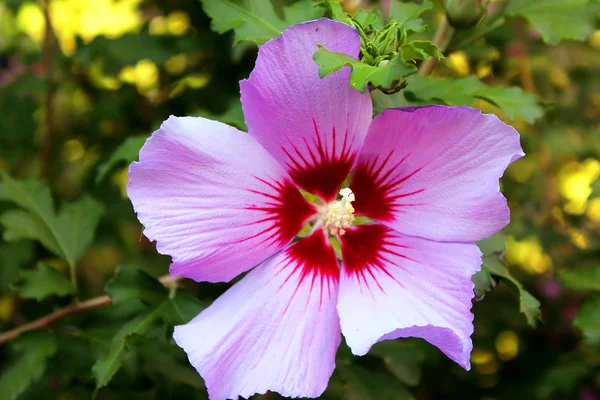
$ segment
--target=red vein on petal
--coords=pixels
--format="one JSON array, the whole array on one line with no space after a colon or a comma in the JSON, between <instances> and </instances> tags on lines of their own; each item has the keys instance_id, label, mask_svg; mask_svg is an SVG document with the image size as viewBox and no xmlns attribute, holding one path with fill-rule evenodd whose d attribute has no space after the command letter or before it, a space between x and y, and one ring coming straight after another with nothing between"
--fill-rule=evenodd
<instances>
[{"instance_id":1,"label":"red vein on petal","mask_svg":"<svg viewBox=\"0 0 600 400\"><path fill-rule=\"evenodd\" d=\"M393 165L388 164L395 150L391 150L378 166L379 155L367 160L361 160L355 169L350 186L357 199L353 204L356 213L364 215L377 220L392 220L395 212L402 212L403 207L417 206L423 204L415 203L400 203L398 200L423 192L424 188L405 193L397 193L403 183L417 174L422 168L418 168L406 174L401 170L403 162L410 156L410 152Z\"/></svg>"},{"instance_id":2,"label":"red vein on petal","mask_svg":"<svg viewBox=\"0 0 600 400\"><path fill-rule=\"evenodd\" d=\"M322 230L317 230L307 237L293 244L285 251L286 263L281 270L291 270L286 278L280 286L279 290L283 289L293 276L298 275L298 280L290 301L293 299L299 289L306 279L311 279L310 294L314 290L316 278L320 279L319 295L320 297L320 305L322 305L325 285L323 284L327 281L327 295L331 297L331 284L339 282L339 270L337 258L333 249L326 240Z\"/></svg>"},{"instance_id":3,"label":"red vein on petal","mask_svg":"<svg viewBox=\"0 0 600 400\"><path fill-rule=\"evenodd\" d=\"M320 133L316 122L313 117L313 123L315 134L310 142L306 137L302 139L305 149L304 153L298 148L298 144L288 139L287 145L281 145L282 149L288 158L286 164L290 170L290 176L302 189L320 196L324 200L328 202L335 199L341 185L350 172L356 158L356 152L351 151L354 140L354 135L350 140L348 129L344 133L344 138L342 147L338 153L337 148L337 136L335 127L332 127L332 149L329 153L327 141Z\"/></svg>"},{"instance_id":4,"label":"red vein on petal","mask_svg":"<svg viewBox=\"0 0 600 400\"><path fill-rule=\"evenodd\" d=\"M304 198L292 182L288 181L272 183L258 177L254 177L258 180L266 185L274 191L271 193L254 189L246 189L251 192L276 201L272 202L267 201L263 203L255 205L250 205L244 208L246 210L256 211L260 213L256 220L244 226L249 226L259 224L268 224L261 231L244 239L247 240L258 238L266 242L272 242L280 246L287 244L300 232L304 223L312 216L316 213L315 207L304 199Z\"/></svg>"},{"instance_id":5,"label":"red vein on petal","mask_svg":"<svg viewBox=\"0 0 600 400\"><path fill-rule=\"evenodd\" d=\"M400 250L390 249L390 247L409 249L409 247L393 243L389 239L393 238L395 234L391 229L379 224L372 224L370 225L363 225L347 230L345 235L340 237L341 241L344 267L344 272L350 276L354 276L359 282L362 281L370 292L371 289L365 274L369 274L380 290L384 292L383 288L378 281L375 271L380 271L395 281L401 286L404 286L389 272L388 268L391 264L396 268L404 268L400 265L394 264L386 257L386 253L402 258L414 261L409 257L401 253Z\"/></svg>"}]
</instances>

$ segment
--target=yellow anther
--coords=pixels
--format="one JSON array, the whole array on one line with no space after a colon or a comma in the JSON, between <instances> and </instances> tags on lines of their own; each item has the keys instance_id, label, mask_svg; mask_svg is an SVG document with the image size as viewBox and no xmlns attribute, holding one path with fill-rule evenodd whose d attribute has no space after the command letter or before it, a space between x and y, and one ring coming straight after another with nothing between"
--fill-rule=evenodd
<instances>
[{"instance_id":1,"label":"yellow anther","mask_svg":"<svg viewBox=\"0 0 600 400\"><path fill-rule=\"evenodd\" d=\"M342 196L342 199L331 203L327 206L327 209L323 220L323 228L332 235L344 235L346 231L345 229L351 227L354 220L354 209L351 202L355 200L355 196L349 187L344 189L340 190L339 194Z\"/></svg>"}]
</instances>

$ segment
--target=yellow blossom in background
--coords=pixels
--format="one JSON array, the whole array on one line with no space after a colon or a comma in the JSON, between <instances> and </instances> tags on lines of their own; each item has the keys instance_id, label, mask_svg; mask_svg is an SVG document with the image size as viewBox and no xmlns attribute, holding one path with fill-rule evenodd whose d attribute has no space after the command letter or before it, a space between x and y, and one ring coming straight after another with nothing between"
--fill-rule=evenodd
<instances>
[{"instance_id":1,"label":"yellow blossom in background","mask_svg":"<svg viewBox=\"0 0 600 400\"><path fill-rule=\"evenodd\" d=\"M600 222L600 196L599 198L595 198L589 201L589 202L586 214L589 219L595 222Z\"/></svg>"},{"instance_id":2,"label":"yellow blossom in background","mask_svg":"<svg viewBox=\"0 0 600 400\"><path fill-rule=\"evenodd\" d=\"M167 25L166 18L162 16L158 16L151 19L149 25L149 33L152 35L163 35L167 33Z\"/></svg>"},{"instance_id":3,"label":"yellow blossom in background","mask_svg":"<svg viewBox=\"0 0 600 400\"><path fill-rule=\"evenodd\" d=\"M159 73L158 67L151 61L146 59L142 59L134 66L128 66L122 69L119 74L119 79L124 82L134 84L140 93L146 93L157 87L158 83Z\"/></svg>"},{"instance_id":4,"label":"yellow blossom in background","mask_svg":"<svg viewBox=\"0 0 600 400\"><path fill-rule=\"evenodd\" d=\"M514 332L510 331L503 331L496 337L495 344L496 350L500 359L507 361L512 359L518 354L519 350L519 343L518 336Z\"/></svg>"},{"instance_id":5,"label":"yellow blossom in background","mask_svg":"<svg viewBox=\"0 0 600 400\"><path fill-rule=\"evenodd\" d=\"M589 42L592 47L599 48L600 50L600 30L597 30L590 36L589 41Z\"/></svg>"},{"instance_id":6,"label":"yellow blossom in background","mask_svg":"<svg viewBox=\"0 0 600 400\"><path fill-rule=\"evenodd\" d=\"M188 29L190 25L190 21L189 17L186 13L179 11L174 11L168 15L166 21L166 25L169 32L174 35L179 36L184 34Z\"/></svg>"},{"instance_id":7,"label":"yellow blossom in background","mask_svg":"<svg viewBox=\"0 0 600 400\"><path fill-rule=\"evenodd\" d=\"M588 158L581 163L575 162L570 162L564 165L559 172L558 177L559 190L561 195L568 201L563 208L567 213L575 215L580 215L585 213L587 206L587 201L592 192L591 185L600 175L600 163L597 159Z\"/></svg>"},{"instance_id":8,"label":"yellow blossom in background","mask_svg":"<svg viewBox=\"0 0 600 400\"><path fill-rule=\"evenodd\" d=\"M543 250L537 238L532 236L523 239L519 241L511 236L506 236L506 242L505 259L511 264L517 265L526 271L532 274L542 274L552 270L552 261L548 255Z\"/></svg>"},{"instance_id":9,"label":"yellow blossom in background","mask_svg":"<svg viewBox=\"0 0 600 400\"><path fill-rule=\"evenodd\" d=\"M470 73L470 69L468 59L465 53L461 51L456 51L451 54L444 60L447 66L454 71L457 75L461 76L465 76Z\"/></svg>"},{"instance_id":10,"label":"yellow blossom in background","mask_svg":"<svg viewBox=\"0 0 600 400\"><path fill-rule=\"evenodd\" d=\"M143 20L138 8L141 0L50 0L49 11L53 27L61 48L65 54L70 55L76 50L76 37L81 37L86 43L98 36L102 35L112 39L117 38L127 33L136 31L141 27ZM18 27L35 41L40 43L44 37L45 23L43 13L37 4L27 2L20 7L17 16Z\"/></svg>"},{"instance_id":11,"label":"yellow blossom in background","mask_svg":"<svg viewBox=\"0 0 600 400\"><path fill-rule=\"evenodd\" d=\"M185 69L187 65L187 56L184 54L179 54L169 58L165 63L165 68L166 72L172 75L178 75L182 73Z\"/></svg>"}]
</instances>

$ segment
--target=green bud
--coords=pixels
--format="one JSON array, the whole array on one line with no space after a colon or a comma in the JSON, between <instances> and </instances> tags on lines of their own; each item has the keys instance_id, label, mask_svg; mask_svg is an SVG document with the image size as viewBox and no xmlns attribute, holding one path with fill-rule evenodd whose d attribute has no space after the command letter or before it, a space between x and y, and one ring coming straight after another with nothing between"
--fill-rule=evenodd
<instances>
[{"instance_id":1,"label":"green bud","mask_svg":"<svg viewBox=\"0 0 600 400\"><path fill-rule=\"evenodd\" d=\"M445 0L444 3L447 18L451 26L457 29L468 29L478 24L485 16L487 6L490 0Z\"/></svg>"}]
</instances>

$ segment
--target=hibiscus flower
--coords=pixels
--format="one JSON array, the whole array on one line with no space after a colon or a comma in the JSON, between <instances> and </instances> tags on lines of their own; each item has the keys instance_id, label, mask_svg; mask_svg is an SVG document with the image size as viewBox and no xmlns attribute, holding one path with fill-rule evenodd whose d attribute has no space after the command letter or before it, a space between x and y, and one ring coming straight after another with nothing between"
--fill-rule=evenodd
<instances>
[{"instance_id":1,"label":"hibiscus flower","mask_svg":"<svg viewBox=\"0 0 600 400\"><path fill-rule=\"evenodd\" d=\"M175 328L174 339L187 353L190 361L205 380L211 400L236 399L271 390L290 397L317 397L324 391L335 366L335 355L343 334L354 355L364 355L378 341L407 337L424 338L465 369L470 369L473 284L470 277L481 267L481 253L474 242L495 234L509 222L509 209L497 183L509 163L522 156L518 133L495 117L467 107L430 106L389 109L372 119L372 104L369 94L350 89L348 68L320 79L312 55L320 46L356 57L359 53L359 36L352 27L325 19L295 25L260 47L254 71L240 83L242 103L249 133L204 118L170 117L148 140L140 152L140 161L131 165L127 190L148 239L156 241L158 252L172 256L171 275L218 283L251 271L188 324ZM298 239L303 227L310 233ZM339 241L339 255L331 241Z\"/></svg>"}]
</instances>

